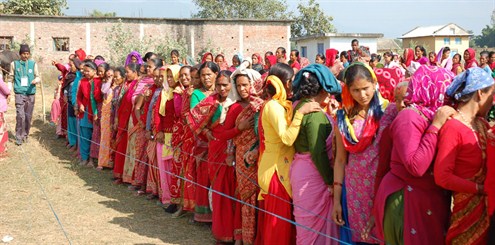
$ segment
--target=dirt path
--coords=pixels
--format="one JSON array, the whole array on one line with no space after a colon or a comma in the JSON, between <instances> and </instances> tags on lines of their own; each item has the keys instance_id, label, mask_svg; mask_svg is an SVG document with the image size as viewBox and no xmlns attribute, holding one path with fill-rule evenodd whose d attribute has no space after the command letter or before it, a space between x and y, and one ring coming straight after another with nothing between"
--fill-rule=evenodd
<instances>
[{"instance_id":1,"label":"dirt path","mask_svg":"<svg viewBox=\"0 0 495 245\"><path fill-rule=\"evenodd\" d=\"M31 133L29 142L19 147L14 145L12 132L15 128L15 112L14 103L10 104L7 116L9 135L9 158L0 160L0 185L3 189L0 193L0 239L7 235L15 239L8 244L69 244L69 240L74 244L214 244L209 227L192 225L188 223L189 216L178 219L174 219L157 206L155 201L149 201L142 197L136 197L124 186L114 186L111 182L111 171L98 172L93 169L78 166L75 158L66 148L63 140L55 139L54 126L43 124L41 114L41 96L38 94ZM53 212L56 213L67 235L67 239ZM48 111L51 103L50 99L46 103ZM54 212L50 209L49 202L52 205Z\"/></svg>"}]
</instances>

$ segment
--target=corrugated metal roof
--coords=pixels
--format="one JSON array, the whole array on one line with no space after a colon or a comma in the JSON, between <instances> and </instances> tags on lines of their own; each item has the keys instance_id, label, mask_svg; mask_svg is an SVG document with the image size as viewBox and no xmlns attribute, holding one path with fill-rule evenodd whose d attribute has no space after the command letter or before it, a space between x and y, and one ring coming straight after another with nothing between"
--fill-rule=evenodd
<instances>
[{"instance_id":1,"label":"corrugated metal roof","mask_svg":"<svg viewBox=\"0 0 495 245\"><path fill-rule=\"evenodd\" d=\"M470 34L458 25L451 23L445 25L423 26L419 26L404 34L401 38L427 37L430 36L468 36L472 35ZM453 28L455 32L452 32L451 28Z\"/></svg>"}]
</instances>

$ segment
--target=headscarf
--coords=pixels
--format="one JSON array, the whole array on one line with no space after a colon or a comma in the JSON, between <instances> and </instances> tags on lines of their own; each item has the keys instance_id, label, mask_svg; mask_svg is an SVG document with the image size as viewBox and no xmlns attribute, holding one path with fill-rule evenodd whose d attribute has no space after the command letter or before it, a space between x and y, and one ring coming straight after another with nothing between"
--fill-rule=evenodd
<instances>
[{"instance_id":1,"label":"headscarf","mask_svg":"<svg viewBox=\"0 0 495 245\"><path fill-rule=\"evenodd\" d=\"M380 95L378 91L375 91L369 106L368 112L362 132L359 138L357 136L353 126L349 118L348 113L353 107L355 103L351 95L348 87L344 85L342 96L344 108L337 111L337 125L342 136L343 144L346 150L351 153L358 153L363 151L372 143L379 126L379 122L384 112L388 105L388 100L383 99ZM360 62L353 62L344 72L351 67L357 65L361 65L368 69L372 76L373 81L376 82L377 80L376 76L371 68L371 67Z\"/></svg>"},{"instance_id":2,"label":"headscarf","mask_svg":"<svg viewBox=\"0 0 495 245\"><path fill-rule=\"evenodd\" d=\"M252 54L258 58L258 63L257 64L259 64L263 65L264 64L262 56L258 53L256 53ZM256 64L252 64L255 65L256 65Z\"/></svg>"},{"instance_id":3,"label":"headscarf","mask_svg":"<svg viewBox=\"0 0 495 245\"><path fill-rule=\"evenodd\" d=\"M382 97L390 101L394 101L395 100L394 96L394 92L396 87L398 83L402 81L404 77L404 75L399 67L393 67L391 68L380 68L374 69L379 87L379 91Z\"/></svg>"},{"instance_id":4,"label":"headscarf","mask_svg":"<svg viewBox=\"0 0 495 245\"><path fill-rule=\"evenodd\" d=\"M80 48L81 49L76 50L75 53L81 62L82 61L86 59L86 54L84 50Z\"/></svg>"},{"instance_id":5,"label":"headscarf","mask_svg":"<svg viewBox=\"0 0 495 245\"><path fill-rule=\"evenodd\" d=\"M143 61L141 55L136 51L132 51L127 57L125 62L125 66L126 66L132 62L132 57L134 56L137 60L137 64L142 65L143 63Z\"/></svg>"},{"instance_id":6,"label":"headscarf","mask_svg":"<svg viewBox=\"0 0 495 245\"><path fill-rule=\"evenodd\" d=\"M95 60L94 63L98 66L99 66L104 63L106 62L102 60Z\"/></svg>"},{"instance_id":7,"label":"headscarf","mask_svg":"<svg viewBox=\"0 0 495 245\"><path fill-rule=\"evenodd\" d=\"M301 82L304 76L308 76L307 72L314 74L317 78L320 85L327 92L331 94L341 94L342 90L340 83L336 78L330 71L328 68L323 65L319 64L312 64L302 69L297 73L295 78L292 84L293 91L296 97L295 99L299 99L299 90Z\"/></svg>"},{"instance_id":8,"label":"headscarf","mask_svg":"<svg viewBox=\"0 0 495 245\"><path fill-rule=\"evenodd\" d=\"M410 48L406 48L406 50L405 54L406 54L404 58L404 63L406 67L409 67L414 58L414 51Z\"/></svg>"},{"instance_id":9,"label":"headscarf","mask_svg":"<svg viewBox=\"0 0 495 245\"><path fill-rule=\"evenodd\" d=\"M327 49L325 53L326 60L325 63L327 67L330 67L334 65L336 58L338 54L338 50L331 48L332 49Z\"/></svg>"},{"instance_id":10,"label":"headscarf","mask_svg":"<svg viewBox=\"0 0 495 245\"><path fill-rule=\"evenodd\" d=\"M468 69L455 77L453 81L447 89L446 93L449 97L453 97L457 100L463 96L477 91L493 85L495 81L494 80L489 73L485 72L482 68L478 67L474 67ZM458 92L458 89L464 84L466 85L462 90Z\"/></svg>"},{"instance_id":11,"label":"headscarf","mask_svg":"<svg viewBox=\"0 0 495 245\"><path fill-rule=\"evenodd\" d=\"M444 95L454 76L452 72L444 68L433 66L420 66L416 72L412 76L409 82L404 101L405 105L415 108L430 120L432 120L438 108L444 105Z\"/></svg>"},{"instance_id":12,"label":"headscarf","mask_svg":"<svg viewBox=\"0 0 495 245\"><path fill-rule=\"evenodd\" d=\"M266 64L269 63L270 63L271 66L275 65L277 63L277 59L275 55L269 55L268 57L267 55L267 60L265 62L265 66L266 68Z\"/></svg>"},{"instance_id":13,"label":"headscarf","mask_svg":"<svg viewBox=\"0 0 495 245\"><path fill-rule=\"evenodd\" d=\"M159 111L160 115L165 116L166 114L166 102L172 99L173 99L173 89L168 86L168 82L165 81L164 86L161 92L161 98L160 102ZM169 69L172 73L174 82L178 83L179 77L179 73L181 66L179 65L171 65L166 68L167 72L167 74Z\"/></svg>"},{"instance_id":14,"label":"headscarf","mask_svg":"<svg viewBox=\"0 0 495 245\"><path fill-rule=\"evenodd\" d=\"M80 66L82 63L82 61L77 57L76 57L72 60L74 64L74 65L76 68L76 70L79 70Z\"/></svg>"},{"instance_id":15,"label":"headscarf","mask_svg":"<svg viewBox=\"0 0 495 245\"><path fill-rule=\"evenodd\" d=\"M258 95L262 92L263 80L260 78L262 77L260 73L256 70L247 68L247 61L244 61L240 66L240 67L233 72L231 76L232 81L234 81L234 79L237 75L247 75L250 81L251 85L251 89L250 93L254 95ZM236 86L235 82L234 83L234 87L235 85Z\"/></svg>"},{"instance_id":16,"label":"headscarf","mask_svg":"<svg viewBox=\"0 0 495 245\"><path fill-rule=\"evenodd\" d=\"M311 64L311 62L305 57L300 57L299 60L301 68L304 68Z\"/></svg>"},{"instance_id":17,"label":"headscarf","mask_svg":"<svg viewBox=\"0 0 495 245\"><path fill-rule=\"evenodd\" d=\"M288 125L290 125L292 117L292 104L291 102L287 100L287 95L286 91L282 82L277 76L271 75L267 77L266 82L267 85L270 84L275 87L276 93L272 97L273 100L277 101L280 105L284 107L287 113L286 114L286 120Z\"/></svg>"},{"instance_id":18,"label":"headscarf","mask_svg":"<svg viewBox=\"0 0 495 245\"><path fill-rule=\"evenodd\" d=\"M210 54L213 60L214 58L214 57L212 53L211 52L207 52L203 54L201 62L202 64L206 62L206 56L207 58ZM214 60L211 61L214 62Z\"/></svg>"},{"instance_id":19,"label":"headscarf","mask_svg":"<svg viewBox=\"0 0 495 245\"><path fill-rule=\"evenodd\" d=\"M476 59L476 51L474 49L470 48L469 48L465 51L469 51L468 52L470 56L470 59L465 61L464 69L467 70L472 67L473 64L476 64L476 66L480 66L479 65Z\"/></svg>"}]
</instances>

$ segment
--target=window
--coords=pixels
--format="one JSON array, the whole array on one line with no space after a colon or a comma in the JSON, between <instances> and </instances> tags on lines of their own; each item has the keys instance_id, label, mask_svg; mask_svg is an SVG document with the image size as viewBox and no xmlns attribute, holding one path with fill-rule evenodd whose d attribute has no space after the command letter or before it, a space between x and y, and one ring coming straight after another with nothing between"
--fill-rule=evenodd
<instances>
[{"instance_id":1,"label":"window","mask_svg":"<svg viewBox=\"0 0 495 245\"><path fill-rule=\"evenodd\" d=\"M450 37L445 37L444 40L444 45L450 45Z\"/></svg>"},{"instance_id":2,"label":"window","mask_svg":"<svg viewBox=\"0 0 495 245\"><path fill-rule=\"evenodd\" d=\"M317 53L324 54L324 43L317 43Z\"/></svg>"},{"instance_id":3,"label":"window","mask_svg":"<svg viewBox=\"0 0 495 245\"><path fill-rule=\"evenodd\" d=\"M69 51L69 38L63 37L53 37L54 47L54 51Z\"/></svg>"},{"instance_id":4,"label":"window","mask_svg":"<svg viewBox=\"0 0 495 245\"><path fill-rule=\"evenodd\" d=\"M455 44L460 44L458 45L462 44L462 39L460 37L456 37L455 40Z\"/></svg>"},{"instance_id":5,"label":"window","mask_svg":"<svg viewBox=\"0 0 495 245\"><path fill-rule=\"evenodd\" d=\"M0 50L11 50L13 43L13 37L11 36L0 36Z\"/></svg>"},{"instance_id":6,"label":"window","mask_svg":"<svg viewBox=\"0 0 495 245\"><path fill-rule=\"evenodd\" d=\"M453 35L455 35L455 28L451 27L453 28L450 28L450 33Z\"/></svg>"},{"instance_id":7,"label":"window","mask_svg":"<svg viewBox=\"0 0 495 245\"><path fill-rule=\"evenodd\" d=\"M307 46L302 46L301 49L301 56L303 57L307 57Z\"/></svg>"}]
</instances>

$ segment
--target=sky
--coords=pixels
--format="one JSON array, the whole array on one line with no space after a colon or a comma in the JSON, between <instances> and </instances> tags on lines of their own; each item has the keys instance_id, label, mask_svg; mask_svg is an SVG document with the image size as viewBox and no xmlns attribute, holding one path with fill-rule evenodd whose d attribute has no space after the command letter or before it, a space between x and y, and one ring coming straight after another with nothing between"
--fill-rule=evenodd
<instances>
[{"instance_id":1,"label":"sky","mask_svg":"<svg viewBox=\"0 0 495 245\"><path fill-rule=\"evenodd\" d=\"M473 31L475 35L479 35L484 27L490 23L492 12L495 7L495 0L316 0L320 5L321 9L328 15L333 17L333 24L339 33L383 33L385 38L398 38L418 26L444 25L450 23L454 23L467 30ZM129 17L189 18L198 9L191 0L67 0L69 9L64 11L67 16L84 16L96 9L103 12L116 12L118 16ZM289 10L297 13L297 5L302 1L298 0L286 0Z\"/></svg>"}]
</instances>

